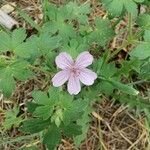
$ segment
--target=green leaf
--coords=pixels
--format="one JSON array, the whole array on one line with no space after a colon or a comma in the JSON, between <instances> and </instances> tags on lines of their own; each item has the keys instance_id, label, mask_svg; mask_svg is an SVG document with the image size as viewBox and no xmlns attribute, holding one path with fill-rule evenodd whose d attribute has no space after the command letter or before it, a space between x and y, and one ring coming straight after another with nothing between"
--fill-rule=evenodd
<instances>
[{"instance_id":1,"label":"green leaf","mask_svg":"<svg viewBox=\"0 0 150 150\"><path fill-rule=\"evenodd\" d=\"M33 73L28 69L29 63L27 61L21 60L19 60L15 62L10 65L10 67L12 70L12 72L13 76L19 80L26 80L32 77L33 75Z\"/></svg>"},{"instance_id":2,"label":"green leaf","mask_svg":"<svg viewBox=\"0 0 150 150\"><path fill-rule=\"evenodd\" d=\"M83 114L82 118L81 118L77 121L77 125L81 126L82 128L81 127L82 132L83 133L74 137L74 141L76 146L80 146L81 142L86 139L87 135L87 133L90 127L90 123L91 119L89 116L89 115L92 111L93 110L89 107L88 106L85 110L84 114Z\"/></svg>"},{"instance_id":3,"label":"green leaf","mask_svg":"<svg viewBox=\"0 0 150 150\"><path fill-rule=\"evenodd\" d=\"M46 106L40 106L36 107L34 112L33 115L41 118L44 120L46 120L52 115L53 111L53 107L48 105L44 105Z\"/></svg>"},{"instance_id":4,"label":"green leaf","mask_svg":"<svg viewBox=\"0 0 150 150\"><path fill-rule=\"evenodd\" d=\"M120 74L128 78L131 74L129 73L132 71L136 71L138 74L140 71L140 69L141 63L139 59L132 59L130 60L123 60L121 63L121 67L118 71L117 74Z\"/></svg>"},{"instance_id":5,"label":"green leaf","mask_svg":"<svg viewBox=\"0 0 150 150\"><path fill-rule=\"evenodd\" d=\"M11 39L10 35L4 32L5 31L0 31L0 52L3 52L11 50Z\"/></svg>"},{"instance_id":6,"label":"green leaf","mask_svg":"<svg viewBox=\"0 0 150 150\"><path fill-rule=\"evenodd\" d=\"M55 147L56 149L56 146L60 143L61 139L61 133L60 129L53 125L49 127L46 133L43 138L43 142L47 147L49 150L54 150Z\"/></svg>"},{"instance_id":7,"label":"green leaf","mask_svg":"<svg viewBox=\"0 0 150 150\"><path fill-rule=\"evenodd\" d=\"M49 96L51 100L56 101L58 101L60 96L60 90L59 89L54 87L50 87L48 91Z\"/></svg>"},{"instance_id":8,"label":"green leaf","mask_svg":"<svg viewBox=\"0 0 150 150\"><path fill-rule=\"evenodd\" d=\"M130 107L129 108L133 110L133 107L135 110L135 107L138 111L143 112L146 110L150 110L150 104L148 100L149 99L143 99L143 98L139 96L127 95L123 94L118 97L117 95L116 99L120 101L121 103L126 104Z\"/></svg>"},{"instance_id":9,"label":"green leaf","mask_svg":"<svg viewBox=\"0 0 150 150\"><path fill-rule=\"evenodd\" d=\"M25 80L31 77L32 77L32 73L33 72L29 71L28 66L28 62L27 62L23 60L17 60L15 61L10 64L6 66L4 67L6 68L0 68L0 89L3 91L4 95L8 97L11 96L12 93L15 88L15 84L14 77L19 80Z\"/></svg>"},{"instance_id":10,"label":"green leaf","mask_svg":"<svg viewBox=\"0 0 150 150\"><path fill-rule=\"evenodd\" d=\"M22 118L21 117L17 117L17 116L19 112L19 108L17 107L12 108L14 109L5 112L5 119L3 123L2 124L2 125L4 129L4 130L8 130L11 129L12 126L16 127L19 126L20 122L21 124Z\"/></svg>"},{"instance_id":11,"label":"green leaf","mask_svg":"<svg viewBox=\"0 0 150 150\"><path fill-rule=\"evenodd\" d=\"M24 132L35 133L39 132L46 129L50 124L50 120L35 119L31 119L24 121L22 126L21 126L20 130Z\"/></svg>"},{"instance_id":12,"label":"green leaf","mask_svg":"<svg viewBox=\"0 0 150 150\"><path fill-rule=\"evenodd\" d=\"M150 58L150 42L149 44L150 40L150 31L148 30L146 30L144 36L144 40L146 41L142 42L135 47L130 53L131 56L134 57L135 57L141 60L144 59L148 58L149 56Z\"/></svg>"},{"instance_id":13,"label":"green leaf","mask_svg":"<svg viewBox=\"0 0 150 150\"><path fill-rule=\"evenodd\" d=\"M39 105L30 101L26 103L27 108L28 112L32 114Z\"/></svg>"},{"instance_id":14,"label":"green leaf","mask_svg":"<svg viewBox=\"0 0 150 150\"><path fill-rule=\"evenodd\" d=\"M26 38L27 37L26 30L22 28L18 28L20 29L15 29L12 33L12 38L11 36L12 40L12 45L14 49L22 43Z\"/></svg>"},{"instance_id":15,"label":"green leaf","mask_svg":"<svg viewBox=\"0 0 150 150\"><path fill-rule=\"evenodd\" d=\"M13 77L12 74L11 70L8 69L10 68L7 68L0 70L0 90L2 90L2 91L4 95L4 96L9 97L11 96L13 91L14 91L15 87L15 82Z\"/></svg>"},{"instance_id":16,"label":"green leaf","mask_svg":"<svg viewBox=\"0 0 150 150\"><path fill-rule=\"evenodd\" d=\"M150 57L150 43L146 43L146 45L144 42L143 44L139 44L130 54L130 55L140 59L143 60L141 59L146 59L146 58Z\"/></svg>"},{"instance_id":17,"label":"green leaf","mask_svg":"<svg viewBox=\"0 0 150 150\"><path fill-rule=\"evenodd\" d=\"M13 31L13 32L9 34L4 32L0 32L0 51L3 52L7 51L14 52L14 54L23 58L28 58L33 53L32 48L33 45L30 43L29 45L29 43L25 41L27 34L26 36L26 31L24 29L20 28Z\"/></svg>"},{"instance_id":18,"label":"green leaf","mask_svg":"<svg viewBox=\"0 0 150 150\"><path fill-rule=\"evenodd\" d=\"M90 36L89 34L89 39L91 42L95 42L102 46L104 46L111 40L114 35L114 31L113 31L111 27L110 29L110 24L109 20L106 19L96 18L95 23L96 26L93 32L91 32Z\"/></svg>"},{"instance_id":19,"label":"green leaf","mask_svg":"<svg viewBox=\"0 0 150 150\"><path fill-rule=\"evenodd\" d=\"M144 35L144 39L146 42L150 42L150 30L145 30Z\"/></svg>"},{"instance_id":20,"label":"green leaf","mask_svg":"<svg viewBox=\"0 0 150 150\"><path fill-rule=\"evenodd\" d=\"M38 91L34 91L32 94L32 96L34 100L37 104L46 105L52 104L51 103L51 102L49 98L48 97L46 92Z\"/></svg>"},{"instance_id":21,"label":"green leaf","mask_svg":"<svg viewBox=\"0 0 150 150\"><path fill-rule=\"evenodd\" d=\"M124 9L128 12L132 14L132 16L137 16L137 11L138 13L137 8L137 3L141 3L145 0L102 0L102 2L105 8L109 11L110 15L115 16L120 16L121 14L124 10Z\"/></svg>"},{"instance_id":22,"label":"green leaf","mask_svg":"<svg viewBox=\"0 0 150 150\"><path fill-rule=\"evenodd\" d=\"M145 80L145 79L148 80L150 79L150 60L146 61L141 67L140 73L140 77Z\"/></svg>"},{"instance_id":23,"label":"green leaf","mask_svg":"<svg viewBox=\"0 0 150 150\"><path fill-rule=\"evenodd\" d=\"M105 5L107 9L108 7L108 10L111 14L112 16L116 16L121 14L123 9L123 1L118 0L114 0L110 2L110 3L106 5ZM117 6L117 7L116 8L116 6Z\"/></svg>"},{"instance_id":24,"label":"green leaf","mask_svg":"<svg viewBox=\"0 0 150 150\"><path fill-rule=\"evenodd\" d=\"M70 124L67 126L65 126L63 132L64 130L64 134L68 137L71 137L72 138L76 136L81 134L82 133L81 128L82 127L73 123L71 124Z\"/></svg>"},{"instance_id":25,"label":"green leaf","mask_svg":"<svg viewBox=\"0 0 150 150\"><path fill-rule=\"evenodd\" d=\"M146 0L133 0L138 3L140 2L141 3L145 1Z\"/></svg>"},{"instance_id":26,"label":"green leaf","mask_svg":"<svg viewBox=\"0 0 150 150\"><path fill-rule=\"evenodd\" d=\"M65 108L67 108L63 115L63 121L65 125L68 125L70 122L78 120L83 114L84 110L87 106L87 103L84 101L80 99L81 100L76 100L72 102L72 105L67 105L69 106Z\"/></svg>"},{"instance_id":27,"label":"green leaf","mask_svg":"<svg viewBox=\"0 0 150 150\"><path fill-rule=\"evenodd\" d=\"M127 0L129 1L124 0L124 6L128 13L130 13L134 16L137 16L138 10L137 4L132 0Z\"/></svg>"},{"instance_id":28,"label":"green leaf","mask_svg":"<svg viewBox=\"0 0 150 150\"><path fill-rule=\"evenodd\" d=\"M14 53L18 56L22 58L28 58L34 53L36 53L36 50L35 52L32 44L33 43L27 42L23 42L25 43L22 43L19 45L14 49Z\"/></svg>"},{"instance_id":29,"label":"green leaf","mask_svg":"<svg viewBox=\"0 0 150 150\"><path fill-rule=\"evenodd\" d=\"M54 122L55 123L57 127L59 127L63 119L63 110L61 108L57 107L51 118L51 122Z\"/></svg>"},{"instance_id":30,"label":"green leaf","mask_svg":"<svg viewBox=\"0 0 150 150\"><path fill-rule=\"evenodd\" d=\"M112 84L115 88L121 90L121 91L130 95L138 95L136 94L140 93L131 86L123 84L119 82L112 80L107 81Z\"/></svg>"},{"instance_id":31,"label":"green leaf","mask_svg":"<svg viewBox=\"0 0 150 150\"><path fill-rule=\"evenodd\" d=\"M67 14L68 13L70 18L68 19L74 20L76 19L80 22L78 23L84 24L88 23L88 19L87 14L89 14L91 9L90 8L90 3L86 3L79 5L75 2L70 2L65 6L67 10Z\"/></svg>"},{"instance_id":32,"label":"green leaf","mask_svg":"<svg viewBox=\"0 0 150 150\"><path fill-rule=\"evenodd\" d=\"M138 18L137 19L137 24L144 29L150 29L150 15L148 14L140 14Z\"/></svg>"},{"instance_id":33,"label":"green leaf","mask_svg":"<svg viewBox=\"0 0 150 150\"><path fill-rule=\"evenodd\" d=\"M97 87L101 93L103 93L107 95L112 95L115 88L114 87L112 84L106 81L103 81L102 79L102 81L98 83Z\"/></svg>"},{"instance_id":34,"label":"green leaf","mask_svg":"<svg viewBox=\"0 0 150 150\"><path fill-rule=\"evenodd\" d=\"M62 51L68 52L74 59L82 52L87 50L89 48L87 39L83 38L79 36L77 36L77 37L70 40L69 44L67 43L62 47Z\"/></svg>"}]
</instances>

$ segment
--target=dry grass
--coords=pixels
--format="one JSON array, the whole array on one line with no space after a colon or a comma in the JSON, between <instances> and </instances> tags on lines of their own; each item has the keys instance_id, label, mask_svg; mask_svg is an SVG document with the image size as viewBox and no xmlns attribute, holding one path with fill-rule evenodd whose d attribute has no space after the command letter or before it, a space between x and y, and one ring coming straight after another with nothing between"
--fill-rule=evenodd
<instances>
[{"instance_id":1,"label":"dry grass","mask_svg":"<svg viewBox=\"0 0 150 150\"><path fill-rule=\"evenodd\" d=\"M126 107L104 97L102 102L97 102L94 106L96 111L91 114L92 120L89 132L88 131L87 139L84 141L79 149L82 150L150 150L150 145L148 129L146 127L146 120L145 116L141 115L135 116L135 113L130 110ZM43 83L44 79L37 77L38 78L29 81L23 82L18 83L16 91L10 101L4 101L2 96L0 102L0 106L3 110L7 110L11 108L16 104L19 104L22 114L27 115L26 110L25 103L30 100L31 96L31 91L34 89L43 89L47 83ZM3 4L12 2L16 2L17 6L18 6L27 12L37 23L41 23L41 5L40 0L8 0L3 2ZM29 143L33 142L36 146L37 143L40 149L41 150L45 149L39 142L38 138L33 138L31 139L9 145L5 145L1 150L17 150L21 147L29 146ZM105 18L107 14L97 2L96 0L91 0L92 8L93 6L93 11L89 18L91 22L96 16L100 16ZM58 150L76 150L71 140L62 139L62 143L59 145ZM14 138L23 135L16 128L6 132L0 131L1 136ZM31 27L17 15L16 10L10 14L16 18L16 19L20 21L20 25L30 30L31 30ZM114 39L110 45L114 49L123 41L118 39ZM52 2L59 5L65 1L59 0L53 0ZM2 123L4 117L2 112L0 112L0 123ZM123 28L126 26L126 20L120 23Z\"/></svg>"}]
</instances>

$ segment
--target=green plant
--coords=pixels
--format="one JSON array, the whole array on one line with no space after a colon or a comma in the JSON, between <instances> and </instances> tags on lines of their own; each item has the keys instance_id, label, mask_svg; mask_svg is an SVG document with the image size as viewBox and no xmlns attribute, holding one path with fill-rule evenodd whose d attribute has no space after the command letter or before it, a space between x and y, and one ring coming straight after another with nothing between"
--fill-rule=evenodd
<instances>
[{"instance_id":1,"label":"green plant","mask_svg":"<svg viewBox=\"0 0 150 150\"><path fill-rule=\"evenodd\" d=\"M131 108L135 108L141 112L148 113L150 107L149 100L144 96L140 95L140 89L138 85L144 82L149 82L150 46L150 41L149 14L138 14L137 6L142 4L145 5L144 0L102 0L104 6L109 13L106 19L98 17L94 18L93 23L89 22L88 17L92 10L89 3L80 4L76 2L70 2L62 6L58 7L46 1L43 6L44 16L43 24L40 26L35 24L29 16L19 10L21 16L37 30L37 33L27 37L26 29L20 28L9 33L4 31L0 31L0 89L5 97L10 98L14 92L17 81L24 81L35 78L41 73L44 74L43 84L45 82L45 88L33 91L31 101L26 104L29 112L30 116L23 121L18 115L18 109L11 114L6 112L6 118L3 124L5 129L10 129L13 125L15 126L22 122L20 131L31 134L40 133L40 139L46 146L50 150L54 150L61 141L61 137L69 137L74 139L75 145L79 146L84 139L89 128L90 119L89 115L94 109L92 105L95 101L100 101L100 95L110 96L114 99L126 104ZM112 17L116 17L120 20L128 13L128 24L125 30L127 37L119 48L113 51L110 46L110 41L120 35L115 33L116 26L114 24L118 25L118 20ZM72 62L68 78L64 74L62 84L58 83L58 86L63 85L68 79L72 87L76 87L80 81L85 84L80 86L77 92L68 92L65 85L58 88L52 86L51 80L58 70L57 67L61 68L63 72L69 70L63 66ZM124 48L131 45L133 46L128 53L128 57L119 60L119 68L113 58ZM93 79L90 79L91 71L89 77L86 73L84 79L80 76L86 70L84 70L88 65L96 74ZM133 32L133 23L139 26L137 32ZM84 52L85 62L80 60ZM72 82L69 79L73 73ZM146 96L148 91L144 91ZM78 82L73 81L74 78ZM58 57L61 57L58 62ZM90 86L83 86L85 85L92 85Z\"/></svg>"}]
</instances>

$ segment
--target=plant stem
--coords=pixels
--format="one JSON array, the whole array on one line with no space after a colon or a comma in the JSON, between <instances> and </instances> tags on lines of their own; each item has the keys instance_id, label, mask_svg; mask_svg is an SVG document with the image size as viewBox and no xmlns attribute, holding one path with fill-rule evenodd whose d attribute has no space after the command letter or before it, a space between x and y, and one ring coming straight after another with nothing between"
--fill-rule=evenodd
<instances>
[{"instance_id":1,"label":"plant stem","mask_svg":"<svg viewBox=\"0 0 150 150\"><path fill-rule=\"evenodd\" d=\"M131 85L140 84L145 82L149 82L150 81L140 80L141 81L132 82L128 84Z\"/></svg>"},{"instance_id":2,"label":"plant stem","mask_svg":"<svg viewBox=\"0 0 150 150\"><path fill-rule=\"evenodd\" d=\"M129 42L128 41L124 41L122 45L116 50L111 54L109 60L110 60L116 55L125 47L129 45Z\"/></svg>"},{"instance_id":3,"label":"plant stem","mask_svg":"<svg viewBox=\"0 0 150 150\"><path fill-rule=\"evenodd\" d=\"M132 17L131 13L128 13L128 40L131 40L132 38Z\"/></svg>"},{"instance_id":4,"label":"plant stem","mask_svg":"<svg viewBox=\"0 0 150 150\"><path fill-rule=\"evenodd\" d=\"M132 16L130 12L128 15L128 35L127 42L125 39L124 41L120 47L118 48L117 49L117 50L113 52L110 56L109 61L111 59L116 55L125 47L126 47L133 42L132 29Z\"/></svg>"},{"instance_id":5,"label":"plant stem","mask_svg":"<svg viewBox=\"0 0 150 150\"><path fill-rule=\"evenodd\" d=\"M31 137L32 138L39 135L39 134L36 133L36 134L29 135L23 136L18 137L14 139L9 139L11 138L7 139L3 139L3 140L0 145L0 146L13 143L16 142L18 142L26 139L30 139L31 141Z\"/></svg>"}]
</instances>

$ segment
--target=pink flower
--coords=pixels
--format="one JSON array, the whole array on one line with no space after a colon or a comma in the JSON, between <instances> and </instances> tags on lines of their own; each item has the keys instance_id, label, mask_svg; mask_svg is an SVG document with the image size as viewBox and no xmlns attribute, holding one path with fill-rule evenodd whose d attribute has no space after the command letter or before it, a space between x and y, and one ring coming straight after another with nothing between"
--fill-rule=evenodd
<instances>
[{"instance_id":1,"label":"pink flower","mask_svg":"<svg viewBox=\"0 0 150 150\"><path fill-rule=\"evenodd\" d=\"M87 66L91 65L93 61L93 57L89 52L85 51L80 54L75 61L72 58L69 54L65 52L61 52L56 58L55 61L58 68L63 69L55 75L52 79L53 86L57 87L61 86L67 81L68 81L67 88L69 93L72 95L74 94L74 95L78 94L81 90L81 87L80 80L83 84L88 86L93 84L95 79L97 78L97 74L94 72L86 68Z\"/></svg>"}]
</instances>

